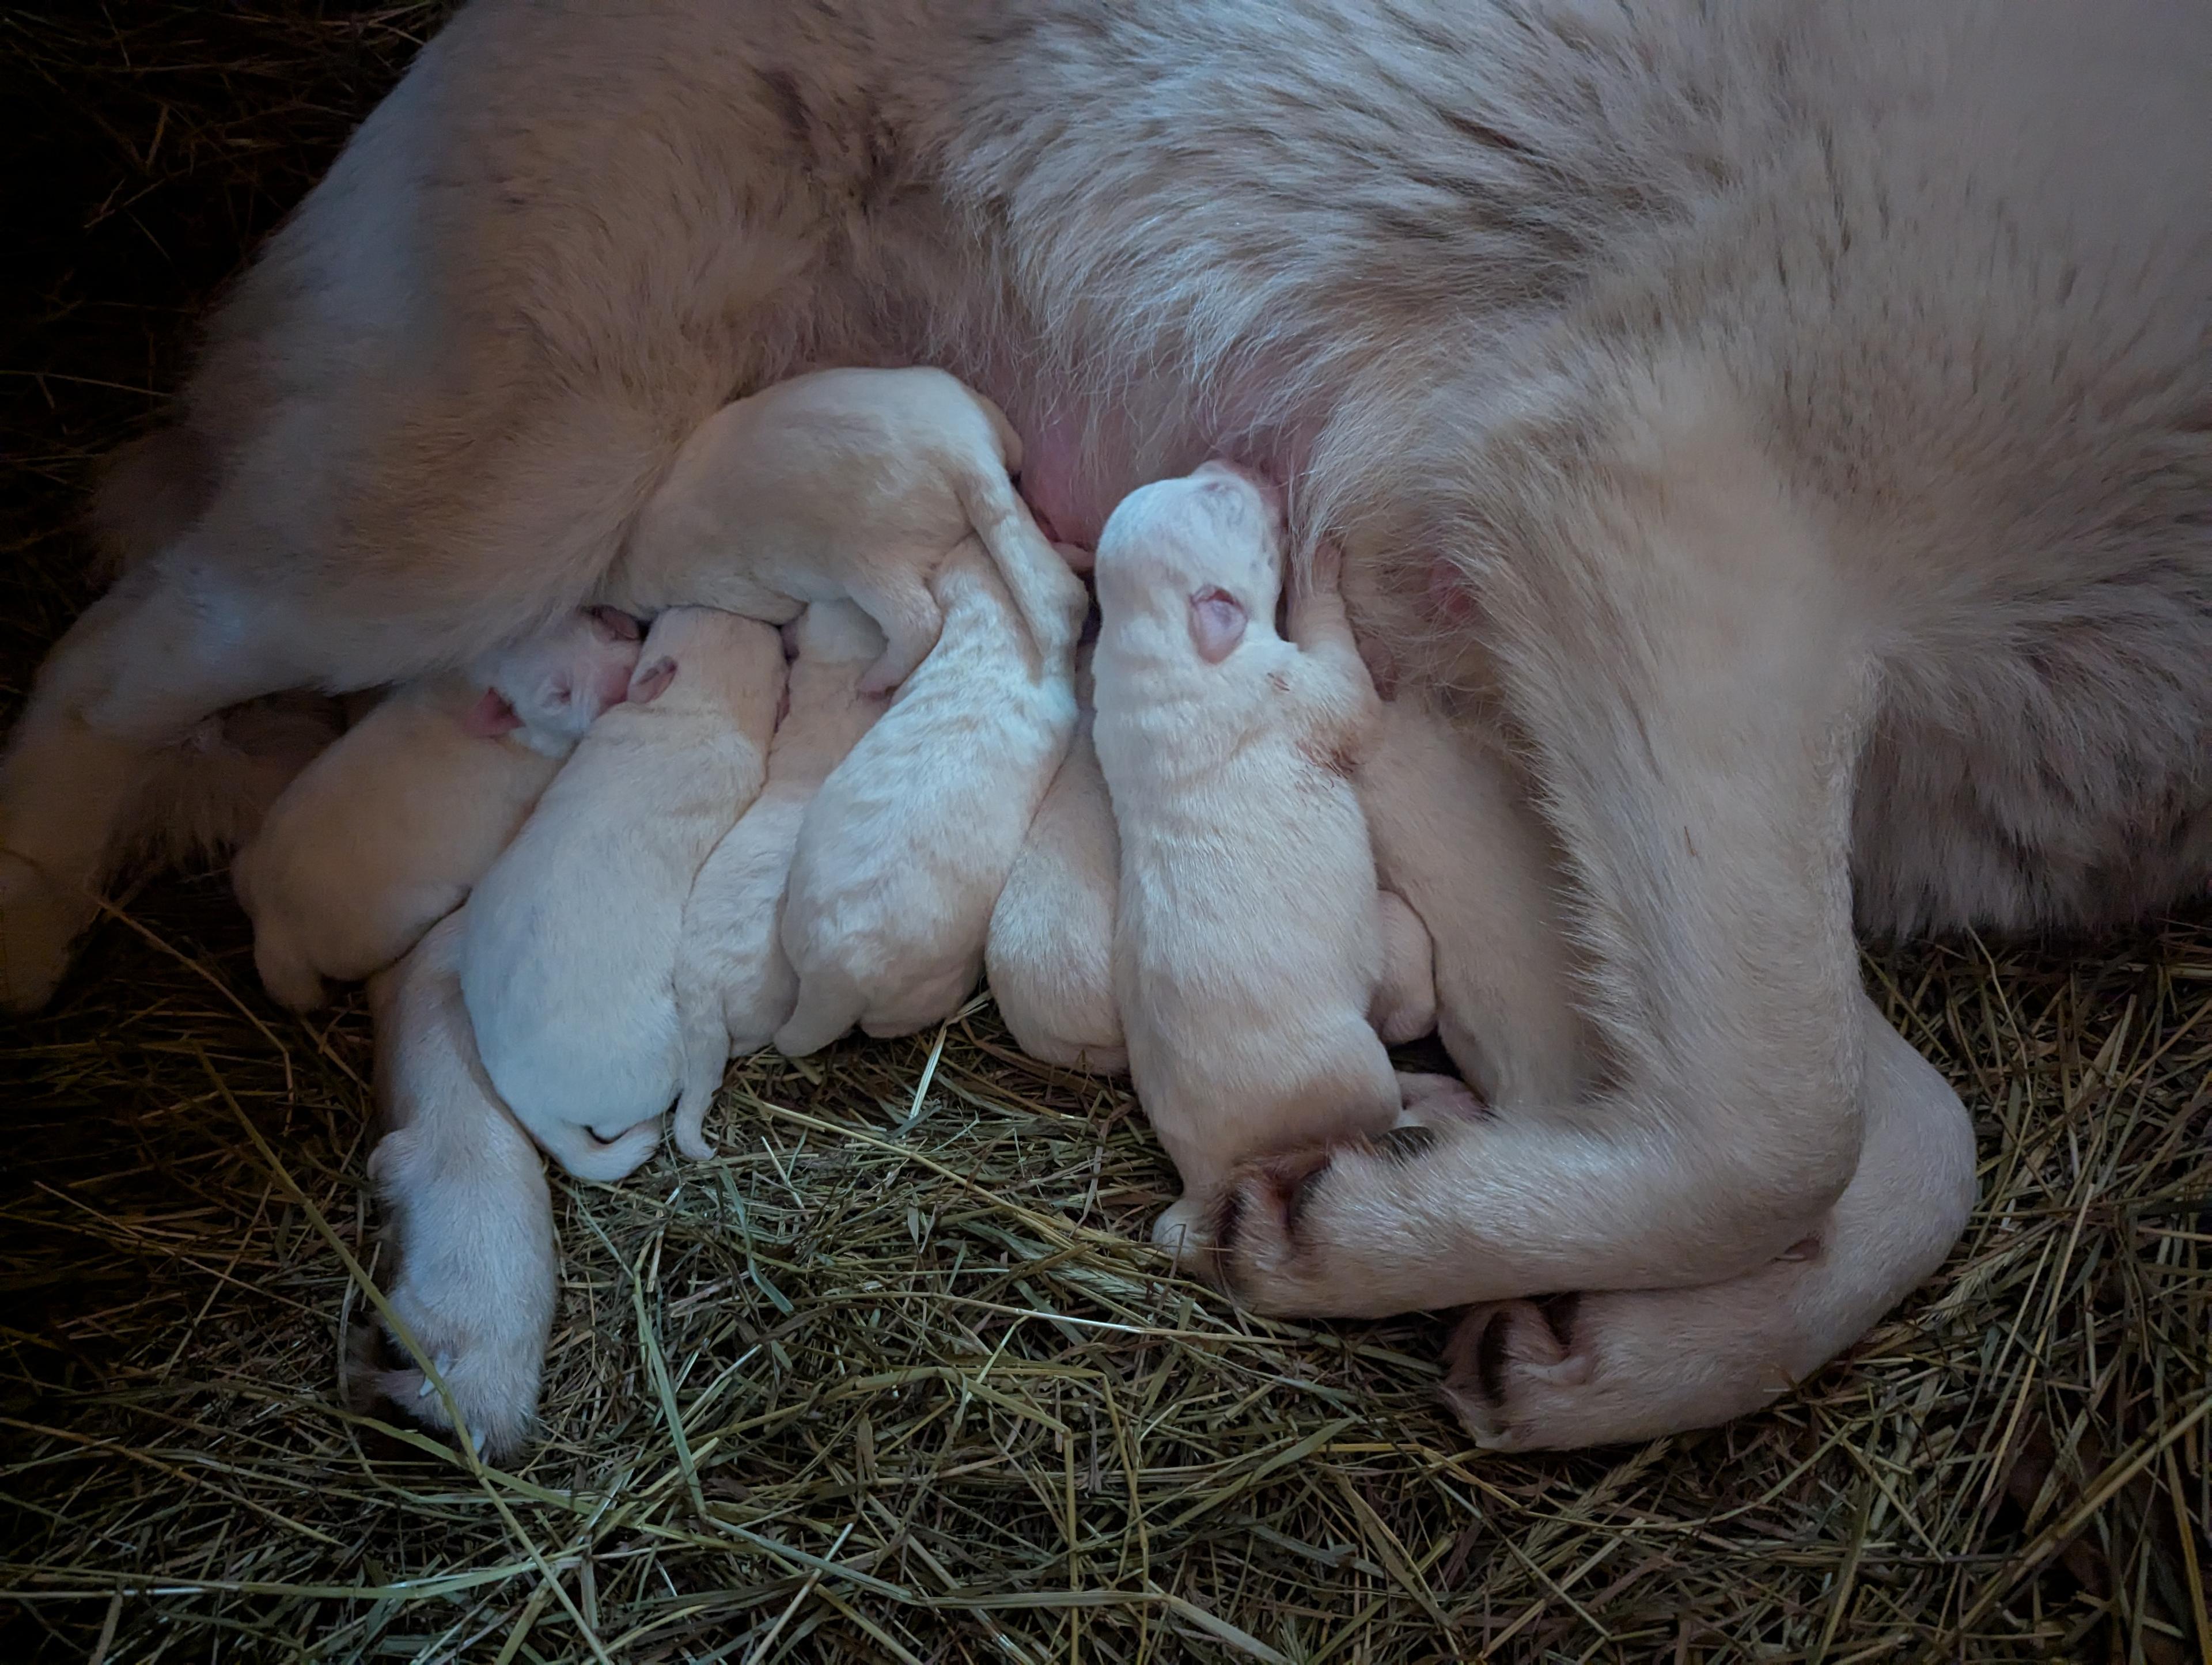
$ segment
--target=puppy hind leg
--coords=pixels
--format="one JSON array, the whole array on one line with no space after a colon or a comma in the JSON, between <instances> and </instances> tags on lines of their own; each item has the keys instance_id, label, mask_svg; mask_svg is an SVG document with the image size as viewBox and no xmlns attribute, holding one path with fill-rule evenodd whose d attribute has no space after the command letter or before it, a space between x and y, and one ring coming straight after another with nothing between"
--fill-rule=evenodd
<instances>
[{"instance_id":1,"label":"puppy hind leg","mask_svg":"<svg viewBox=\"0 0 2212 1665\"><path fill-rule=\"evenodd\" d=\"M1370 1018L1385 1044L1401 1045L1419 1038L1436 1027L1437 1008L1432 943L1426 927L1410 906L1393 892L1377 891L1377 912L1382 952L1382 977L1377 987Z\"/></svg>"},{"instance_id":2,"label":"puppy hind leg","mask_svg":"<svg viewBox=\"0 0 2212 1665\"><path fill-rule=\"evenodd\" d=\"M866 1009L866 999L853 978L840 967L827 966L801 974L798 999L791 1016L777 1030L773 1042L776 1050L787 1057L805 1057L823 1048L854 1028Z\"/></svg>"},{"instance_id":3,"label":"puppy hind leg","mask_svg":"<svg viewBox=\"0 0 2212 1665\"><path fill-rule=\"evenodd\" d=\"M716 1149L703 1135L703 1120L722 1081L730 1054L730 1038L722 1018L720 999L704 997L707 991L679 991L679 1022L684 1054L683 1088L672 1117L672 1139L680 1153L693 1160L711 1160Z\"/></svg>"},{"instance_id":4,"label":"puppy hind leg","mask_svg":"<svg viewBox=\"0 0 2212 1665\"><path fill-rule=\"evenodd\" d=\"M943 610L922 578L910 568L896 567L854 584L851 599L881 628L887 643L883 653L864 675L859 690L865 695L882 694L901 685L934 647L943 627Z\"/></svg>"},{"instance_id":5,"label":"puppy hind leg","mask_svg":"<svg viewBox=\"0 0 2212 1665\"><path fill-rule=\"evenodd\" d=\"M1477 1307L1461 1319L1449 1347L1444 1395L1479 1442L1497 1449L1564 1449L1644 1438L1715 1425L1764 1406L1850 1346L1939 1266L1962 1231L1975 1200L1975 1140L1972 1121L1954 1091L1866 1001L1865 1151L1850 1186L1807 1245L1739 1279L1690 1289L1577 1295L1547 1307L1522 1300Z\"/></svg>"}]
</instances>

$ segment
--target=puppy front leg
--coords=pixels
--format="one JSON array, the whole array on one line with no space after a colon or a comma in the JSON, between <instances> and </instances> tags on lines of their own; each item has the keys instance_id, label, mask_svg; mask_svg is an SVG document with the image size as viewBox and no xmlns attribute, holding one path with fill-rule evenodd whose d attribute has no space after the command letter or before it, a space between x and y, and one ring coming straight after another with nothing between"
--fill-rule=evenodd
<instances>
[{"instance_id":1,"label":"puppy front leg","mask_svg":"<svg viewBox=\"0 0 2212 1665\"><path fill-rule=\"evenodd\" d=\"M1480 1443L1496 1449L1574 1449L1710 1426L1764 1406L1847 1348L1940 1265L1963 1229L1976 1197L1972 1122L1954 1091L1871 1005L1862 1001L1867 1063L1863 1094L1867 1141L1856 1174L1827 1219L1803 1243L1756 1272L1729 1282L1689 1289L1571 1295L1546 1308L1523 1300L1478 1307L1461 1319L1449 1345L1444 1395Z\"/></svg>"},{"instance_id":2,"label":"puppy front leg","mask_svg":"<svg viewBox=\"0 0 2212 1665\"><path fill-rule=\"evenodd\" d=\"M1837 568L1752 444L1698 431L1592 476L1616 488L1565 495L1533 470L1510 552L1479 571L1510 705L1529 738L1591 963L1587 1003L1610 1070L1605 1091L1448 1128L1425 1152L1356 1145L1255 1161L1231 1185L1215 1224L1218 1261L1228 1283L1261 1310L1365 1316L1578 1288L1660 1288L1714 1282L1753 1270L1806 1234L1849 1182L1859 1154L1860 1001L1845 865L1851 756L1863 726L1862 660L1845 603L1826 581Z\"/></svg>"},{"instance_id":3,"label":"puppy front leg","mask_svg":"<svg viewBox=\"0 0 2212 1665\"><path fill-rule=\"evenodd\" d=\"M1318 741L1328 746L1327 763L1349 775L1380 714L1381 703L1370 671L1357 646L1341 589L1342 550L1325 542L1316 548L1304 581L1293 586L1287 612L1288 636L1299 651L1288 672L1291 694L1315 718Z\"/></svg>"}]
</instances>

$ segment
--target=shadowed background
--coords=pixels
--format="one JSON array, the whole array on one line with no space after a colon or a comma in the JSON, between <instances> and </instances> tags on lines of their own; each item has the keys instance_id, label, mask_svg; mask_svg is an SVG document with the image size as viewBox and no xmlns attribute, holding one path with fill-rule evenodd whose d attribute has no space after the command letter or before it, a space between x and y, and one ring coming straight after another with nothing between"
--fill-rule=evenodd
<instances>
[{"instance_id":1,"label":"shadowed background","mask_svg":"<svg viewBox=\"0 0 2212 1665\"><path fill-rule=\"evenodd\" d=\"M1175 1184L1124 1094L1019 1059L983 1002L937 1035L744 1066L709 1124L723 1158L691 1165L664 1154L617 1189L556 1182L566 1271L544 1400L548 1440L511 1474L487 1476L343 1403L337 1363L364 1312L338 1246L373 1266L368 1024L357 996L304 1024L260 995L244 923L220 874L170 875L129 892L46 1015L1 1024L0 1650L9 1660L1412 1659L1859 1660L1897 1656L2211 1661L2212 921L2203 915L2092 945L1923 945L1869 960L1877 998L1964 1095L1981 1128L1984 1204L1943 1273L1850 1356L1767 1413L1711 1433L1570 1457L1496 1458L1474 1450L1434 1401L1439 1323L1272 1325L1176 1279L1137 1238ZM75 2L0 12L0 714L12 717L42 652L93 591L81 516L94 459L160 412L210 296L307 187L448 7Z\"/></svg>"}]
</instances>

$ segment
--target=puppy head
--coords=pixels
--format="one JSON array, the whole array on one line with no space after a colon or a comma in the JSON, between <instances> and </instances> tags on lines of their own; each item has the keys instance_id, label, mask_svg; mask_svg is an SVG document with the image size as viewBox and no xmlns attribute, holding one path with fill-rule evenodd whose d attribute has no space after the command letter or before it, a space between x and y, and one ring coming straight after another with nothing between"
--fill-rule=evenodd
<instances>
[{"instance_id":1,"label":"puppy head","mask_svg":"<svg viewBox=\"0 0 2212 1665\"><path fill-rule=\"evenodd\" d=\"M494 655L478 666L479 676L514 719L508 725L547 740L573 744L605 708L623 701L640 653L640 631L635 620L611 609L597 608L577 613L550 629Z\"/></svg>"},{"instance_id":2,"label":"puppy head","mask_svg":"<svg viewBox=\"0 0 2212 1665\"><path fill-rule=\"evenodd\" d=\"M1151 617L1162 624L1178 614L1194 653L1206 663L1218 664L1232 653L1255 623L1270 635L1281 581L1285 515L1280 491L1255 474L1230 464L1211 461L1183 478L1157 482L1124 497L1107 522L1097 551L1096 579L1102 616L1109 626L1117 617Z\"/></svg>"}]
</instances>

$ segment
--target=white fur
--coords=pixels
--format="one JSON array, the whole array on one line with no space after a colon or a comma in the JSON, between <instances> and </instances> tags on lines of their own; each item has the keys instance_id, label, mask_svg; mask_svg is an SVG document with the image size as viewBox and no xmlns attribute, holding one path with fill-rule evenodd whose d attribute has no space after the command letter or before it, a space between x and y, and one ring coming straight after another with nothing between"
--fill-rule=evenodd
<instances>
[{"instance_id":1,"label":"white fur","mask_svg":"<svg viewBox=\"0 0 2212 1665\"><path fill-rule=\"evenodd\" d=\"M820 787L883 713L884 696L860 694L858 684L885 646L880 630L849 601L816 601L790 629L798 651L790 668L788 713L775 731L761 794L713 850L696 877L684 911L674 990L684 1054L683 1092L672 1121L672 1139L683 1155L704 1160L714 1152L702 1133L703 1118L729 1060L767 1047L797 1002L799 981L779 939L782 905L802 822Z\"/></svg>"},{"instance_id":2,"label":"white fur","mask_svg":"<svg viewBox=\"0 0 2212 1665\"><path fill-rule=\"evenodd\" d=\"M501 1457L521 1447L531 1431L557 1291L556 1243L548 1188L538 1153L497 1096L478 1060L458 979L465 909L438 922L400 963L369 980L369 997L376 1032L375 1091L387 1130L370 1157L369 1170L386 1217L387 1242L398 1250L398 1277L386 1279L390 1303L429 1358L488 1456ZM379 1370L363 1349L356 1379L434 1429L452 1425L445 1404L418 1364Z\"/></svg>"},{"instance_id":3,"label":"white fur","mask_svg":"<svg viewBox=\"0 0 2212 1665\"><path fill-rule=\"evenodd\" d=\"M271 996L295 1010L321 1005L325 978L355 981L398 960L434 922L457 908L511 838L574 745L603 709L622 699L638 653L637 641L581 613L552 632L487 659L474 677L457 673L418 680L390 695L305 769L277 801L233 866L235 890L254 923L256 965ZM501 733L476 720L489 688L509 702L518 725Z\"/></svg>"},{"instance_id":4,"label":"white fur","mask_svg":"<svg viewBox=\"0 0 2212 1665\"><path fill-rule=\"evenodd\" d=\"M1129 487L1225 451L1292 483L1300 544L1341 540L1358 625L1419 685L1493 702L1551 836L1587 1014L1607 1067L1566 1100L1457 1129L1416 1161L1328 1164L1288 1214L1257 1186L1229 1275L1255 1303L1302 1312L1508 1300L1545 1291L1691 1285L1756 1273L1846 1194L1872 1114L1852 929L2095 927L2202 900L2212 875L2212 452L2206 447L2203 319L2212 313L2212 222L2201 212L2212 11L2163 0L1886 0L1729 7L1544 0L853 0L629 9L474 0L439 33L226 298L178 404L180 430L114 480L108 524L143 552L42 666L0 765L0 999L28 1008L51 996L112 872L149 767L213 712L275 690L404 682L617 592L627 536L689 436L728 399L821 365L939 363L997 400L1025 441L1022 487L1061 534L1084 538Z\"/></svg>"},{"instance_id":5,"label":"white fur","mask_svg":"<svg viewBox=\"0 0 2212 1665\"><path fill-rule=\"evenodd\" d=\"M1486 1100L1500 1109L1567 1102L1576 1091L1589 1060L1588 1043L1573 1006L1571 954L1552 892L1554 881L1542 828L1497 736L1474 720L1455 721L1415 691L1383 703L1354 781L1369 826L1379 879L1409 906L1434 944L1434 1007L1442 1040L1455 1063Z\"/></svg>"},{"instance_id":6,"label":"white fur","mask_svg":"<svg viewBox=\"0 0 2212 1665\"><path fill-rule=\"evenodd\" d=\"M908 1034L951 1014L980 977L991 915L1038 805L1066 754L1076 717L1072 660L1088 600L1082 583L1032 526L1030 565L1042 578L1042 634L1033 639L978 541L963 543L932 580L945 619L935 648L901 688L886 713L829 777L806 811L793 860L781 937L800 985L797 1006L774 1039L779 1051L803 1056L828 1044L857 1024L872 1036Z\"/></svg>"},{"instance_id":7,"label":"white fur","mask_svg":"<svg viewBox=\"0 0 2212 1665\"><path fill-rule=\"evenodd\" d=\"M1276 634L1282 538L1279 507L1243 476L1210 465L1190 477L1143 488L1117 507L1099 542L1097 572L1103 623L1095 656L1097 746L1121 839L1120 894L1114 953L1115 981L1137 1094L1191 1196L1209 1200L1239 1159L1316 1139L1381 1132L1396 1121L1401 1096L1371 1017L1385 975L1374 860L1350 774L1376 705L1335 589L1322 578L1295 600L1291 641ZM1242 624L1206 648L1208 607Z\"/></svg>"},{"instance_id":8,"label":"white fur","mask_svg":"<svg viewBox=\"0 0 2212 1665\"><path fill-rule=\"evenodd\" d=\"M1121 860L1111 802L1092 740L1092 715L1080 716L1066 757L1041 804L992 915L986 951L987 978L1003 1020L1022 1051L1042 1061L1107 1075L1126 1074L1127 1058L1113 982L1113 945Z\"/></svg>"},{"instance_id":9,"label":"white fur","mask_svg":"<svg viewBox=\"0 0 2212 1665\"><path fill-rule=\"evenodd\" d=\"M684 607L661 613L647 635L628 702L608 711L586 735L514 841L481 883L471 906L460 979L486 1070L502 1097L542 1146L579 1177L612 1182L636 1168L659 1143L658 1118L676 1094L683 1067L673 985L684 901L706 857L759 793L785 675L781 643L773 627L710 609Z\"/></svg>"},{"instance_id":10,"label":"white fur","mask_svg":"<svg viewBox=\"0 0 2212 1665\"><path fill-rule=\"evenodd\" d=\"M834 369L795 378L725 407L695 432L640 518L616 581L619 593L644 609L678 600L704 603L782 623L807 601L850 599L878 623L888 641L862 691L884 692L905 679L934 643L944 620L928 580L951 550L971 533L983 541L1024 620L1038 635L1055 631L1054 589L1031 574L1042 555L1008 474L1020 466L1021 443L997 406L939 369Z\"/></svg>"}]
</instances>

